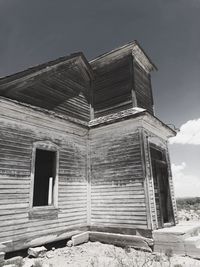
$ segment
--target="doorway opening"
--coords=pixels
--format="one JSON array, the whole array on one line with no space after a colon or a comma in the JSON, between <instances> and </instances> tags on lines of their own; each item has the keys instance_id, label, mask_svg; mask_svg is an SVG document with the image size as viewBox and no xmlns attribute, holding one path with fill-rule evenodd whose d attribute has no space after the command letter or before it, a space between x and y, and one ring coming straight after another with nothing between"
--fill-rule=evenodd
<instances>
[{"instance_id":1,"label":"doorway opening","mask_svg":"<svg viewBox=\"0 0 200 267\"><path fill-rule=\"evenodd\" d=\"M162 228L165 224L172 223L173 221L173 215L171 198L170 191L169 183L168 166L166 159L166 157L165 152L153 147L150 147L151 161L154 186L154 188L155 199L157 214L158 228Z\"/></svg>"},{"instance_id":2,"label":"doorway opening","mask_svg":"<svg viewBox=\"0 0 200 267\"><path fill-rule=\"evenodd\" d=\"M55 151L51 151L40 149L36 149L35 156L34 177L34 181L33 202L33 206L49 206L54 204L54 189L55 185L56 167L56 153Z\"/></svg>"}]
</instances>

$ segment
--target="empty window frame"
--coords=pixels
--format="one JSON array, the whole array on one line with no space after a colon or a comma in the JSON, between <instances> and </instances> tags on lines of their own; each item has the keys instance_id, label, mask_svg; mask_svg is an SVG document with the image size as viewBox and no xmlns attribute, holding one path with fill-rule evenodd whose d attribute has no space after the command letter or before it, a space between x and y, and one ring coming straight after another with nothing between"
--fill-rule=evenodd
<instances>
[{"instance_id":1,"label":"empty window frame","mask_svg":"<svg viewBox=\"0 0 200 267\"><path fill-rule=\"evenodd\" d=\"M45 149L45 147L36 147L34 150L33 174L33 184L32 207L49 206L57 206L57 171L58 151L54 150Z\"/></svg>"}]
</instances>

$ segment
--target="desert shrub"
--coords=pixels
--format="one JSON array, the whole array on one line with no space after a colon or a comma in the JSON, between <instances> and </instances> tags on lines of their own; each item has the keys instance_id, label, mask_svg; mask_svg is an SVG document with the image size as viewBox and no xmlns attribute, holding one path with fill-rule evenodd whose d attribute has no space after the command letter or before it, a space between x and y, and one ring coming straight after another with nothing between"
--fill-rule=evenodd
<instances>
[{"instance_id":1,"label":"desert shrub","mask_svg":"<svg viewBox=\"0 0 200 267\"><path fill-rule=\"evenodd\" d=\"M195 210L199 210L200 208L200 197L195 197L193 198L179 198L175 201L177 201L177 206L178 210L184 209L187 210L193 209Z\"/></svg>"}]
</instances>

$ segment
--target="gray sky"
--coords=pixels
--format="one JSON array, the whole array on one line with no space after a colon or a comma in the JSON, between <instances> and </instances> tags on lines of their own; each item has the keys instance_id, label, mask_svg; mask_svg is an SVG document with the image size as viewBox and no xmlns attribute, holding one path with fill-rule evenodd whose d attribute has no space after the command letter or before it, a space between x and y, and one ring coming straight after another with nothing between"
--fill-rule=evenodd
<instances>
[{"instance_id":1,"label":"gray sky","mask_svg":"<svg viewBox=\"0 0 200 267\"><path fill-rule=\"evenodd\" d=\"M200 0L124 0L21 0L0 0L0 76L11 74L37 64L78 51L83 51L87 58L90 59L102 53L124 44L136 38L160 70L152 74L152 78L156 115L167 123L172 123L179 127L188 121L200 118ZM176 144L170 145L172 162L175 166L175 182L177 187L178 181L199 181L199 189L195 186L183 195L200 195L200 166L199 162L200 144L192 144L182 143L177 140ZM177 195L183 194L183 189L177 188Z\"/></svg>"}]
</instances>

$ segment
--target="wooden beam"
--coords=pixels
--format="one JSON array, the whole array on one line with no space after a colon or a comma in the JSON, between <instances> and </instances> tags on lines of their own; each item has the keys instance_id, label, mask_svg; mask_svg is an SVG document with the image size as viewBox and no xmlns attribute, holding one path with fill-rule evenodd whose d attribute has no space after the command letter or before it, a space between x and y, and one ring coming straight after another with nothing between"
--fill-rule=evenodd
<instances>
[{"instance_id":1,"label":"wooden beam","mask_svg":"<svg viewBox=\"0 0 200 267\"><path fill-rule=\"evenodd\" d=\"M90 120L93 120L94 118L94 83L91 79L90 84L90 94L89 92L90 104L89 102L90 106Z\"/></svg>"},{"instance_id":2,"label":"wooden beam","mask_svg":"<svg viewBox=\"0 0 200 267\"><path fill-rule=\"evenodd\" d=\"M149 177L152 188L152 196L151 196L153 199L153 203L155 219L155 227L158 228L158 221L156 205L155 196L154 184L154 180L152 168L152 162L150 152L150 147L149 143L148 134L147 136L145 132L144 135L144 137L146 141L145 140L147 152L147 159L149 163ZM154 229L154 225L153 224L153 229ZM152 210L152 214L153 216L153 212ZM153 223L153 221L151 222Z\"/></svg>"},{"instance_id":3,"label":"wooden beam","mask_svg":"<svg viewBox=\"0 0 200 267\"><path fill-rule=\"evenodd\" d=\"M142 128L140 128L139 131L140 138L141 150L141 157L143 170L144 176L144 187L145 199L146 205L147 219L147 223L148 229L153 229L152 214L150 200L149 180L149 178L147 174L148 173L147 166L147 162L145 150L145 141L144 132Z\"/></svg>"},{"instance_id":4,"label":"wooden beam","mask_svg":"<svg viewBox=\"0 0 200 267\"><path fill-rule=\"evenodd\" d=\"M135 83L135 76L134 67L135 69L134 64L134 58L135 57L131 56L130 64L130 68L131 82L131 87L132 101L133 107L137 107L137 100L136 96Z\"/></svg>"},{"instance_id":5,"label":"wooden beam","mask_svg":"<svg viewBox=\"0 0 200 267\"><path fill-rule=\"evenodd\" d=\"M90 232L89 235L89 240L93 242L96 241L108 244L111 244L123 247L132 247L137 249L141 249L150 252L152 252L151 248L153 245L153 240L151 239L140 236L132 235L126 235L114 233L98 232Z\"/></svg>"},{"instance_id":6,"label":"wooden beam","mask_svg":"<svg viewBox=\"0 0 200 267\"><path fill-rule=\"evenodd\" d=\"M87 225L90 225L91 223L91 160L90 143L90 136L88 132L88 137L86 143L87 141L87 148L86 146L87 151L86 168L86 172L87 188Z\"/></svg>"}]
</instances>

